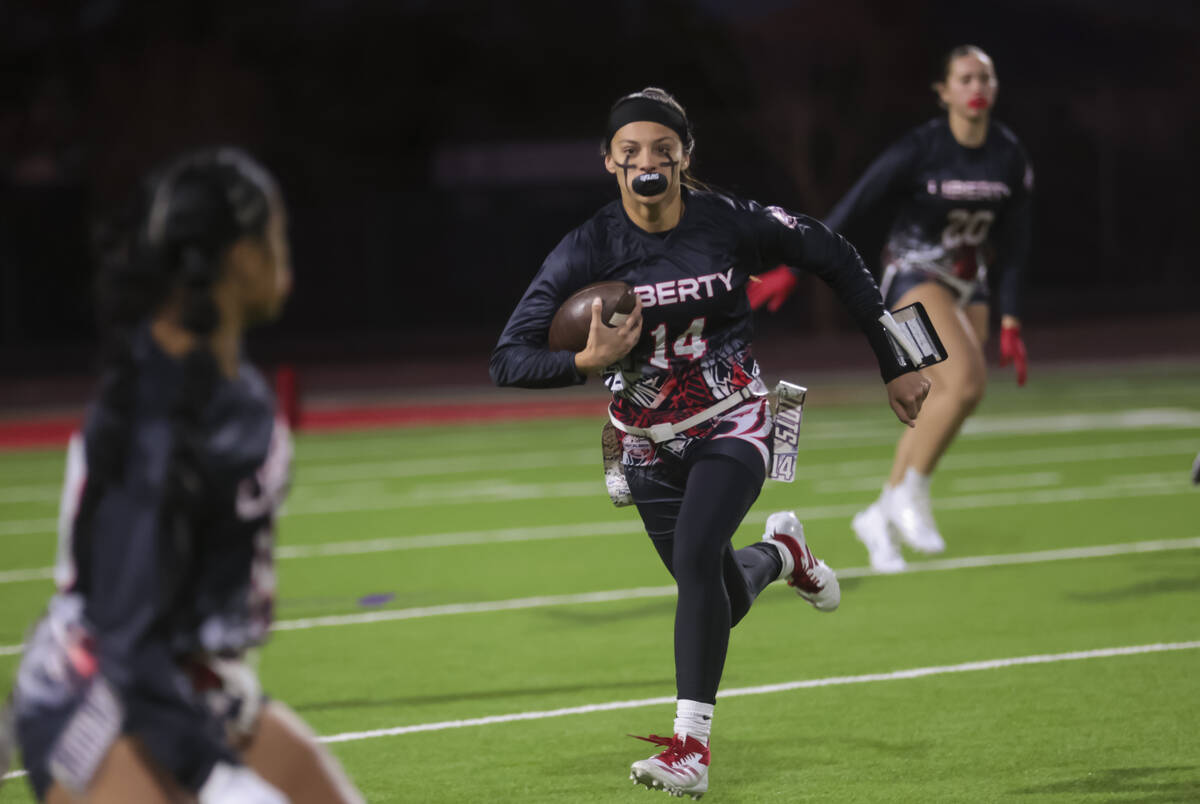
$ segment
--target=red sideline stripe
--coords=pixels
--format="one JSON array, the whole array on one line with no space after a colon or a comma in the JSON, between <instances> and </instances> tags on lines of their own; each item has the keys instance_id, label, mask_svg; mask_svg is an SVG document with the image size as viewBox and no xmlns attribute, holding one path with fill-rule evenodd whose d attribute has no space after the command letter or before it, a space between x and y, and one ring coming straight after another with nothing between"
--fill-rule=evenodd
<instances>
[{"instance_id":1,"label":"red sideline stripe","mask_svg":"<svg viewBox=\"0 0 1200 804\"><path fill-rule=\"evenodd\" d=\"M71 434L79 428L81 420L73 417L10 421L0 421L0 449L31 449L66 445Z\"/></svg>"},{"instance_id":2,"label":"red sideline stripe","mask_svg":"<svg viewBox=\"0 0 1200 804\"><path fill-rule=\"evenodd\" d=\"M504 421L591 416L603 416L608 407L605 399L550 402L504 403L425 404L390 407L346 408L323 410L305 410L302 414L302 431L327 432L331 431L473 422Z\"/></svg>"},{"instance_id":3,"label":"red sideline stripe","mask_svg":"<svg viewBox=\"0 0 1200 804\"><path fill-rule=\"evenodd\" d=\"M391 427L404 427L475 422L504 421L592 416L603 416L607 408L607 401L602 398L551 402L424 404L384 407L319 409L302 411L302 430L309 432L330 432ZM65 446L70 436L79 426L80 420L74 417L5 422L0 421L0 450L30 449Z\"/></svg>"}]
</instances>

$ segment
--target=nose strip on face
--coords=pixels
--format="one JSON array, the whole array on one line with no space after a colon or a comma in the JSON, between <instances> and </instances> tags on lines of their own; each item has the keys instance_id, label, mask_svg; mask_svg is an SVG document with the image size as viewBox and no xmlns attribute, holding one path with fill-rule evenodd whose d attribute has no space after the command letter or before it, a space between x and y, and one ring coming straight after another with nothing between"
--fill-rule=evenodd
<instances>
[{"instance_id":1,"label":"nose strip on face","mask_svg":"<svg viewBox=\"0 0 1200 804\"><path fill-rule=\"evenodd\" d=\"M668 188L668 178L659 172L638 175L631 182L632 190L636 193L643 196L652 196L657 195L663 192Z\"/></svg>"}]
</instances>

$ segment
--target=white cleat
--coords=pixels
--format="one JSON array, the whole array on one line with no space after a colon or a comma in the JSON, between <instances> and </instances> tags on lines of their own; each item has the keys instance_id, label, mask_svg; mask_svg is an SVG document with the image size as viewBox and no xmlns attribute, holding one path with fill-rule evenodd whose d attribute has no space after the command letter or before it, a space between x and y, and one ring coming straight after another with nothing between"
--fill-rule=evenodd
<instances>
[{"instance_id":1,"label":"white cleat","mask_svg":"<svg viewBox=\"0 0 1200 804\"><path fill-rule=\"evenodd\" d=\"M707 791L710 751L708 746L691 736L681 739L679 735L668 738L651 735L637 738L666 747L660 754L632 763L630 778L637 784L643 785L650 789L660 789L676 797L687 795L696 801Z\"/></svg>"},{"instance_id":2,"label":"white cleat","mask_svg":"<svg viewBox=\"0 0 1200 804\"><path fill-rule=\"evenodd\" d=\"M938 531L932 512L929 490L929 477L921 475L909 468L902 483L888 490L883 499L887 519L895 528L903 542L915 550L927 554L939 554L945 550L945 542Z\"/></svg>"},{"instance_id":3,"label":"white cleat","mask_svg":"<svg viewBox=\"0 0 1200 804\"><path fill-rule=\"evenodd\" d=\"M876 572L887 574L899 573L905 570L906 564L892 536L891 529L878 501L854 516L852 526L857 538L867 549L871 568Z\"/></svg>"},{"instance_id":4,"label":"white cleat","mask_svg":"<svg viewBox=\"0 0 1200 804\"><path fill-rule=\"evenodd\" d=\"M773 542L779 550L783 565L783 570L780 577L787 579L787 583L795 589L796 593L819 611L831 612L837 609L840 603L840 586L835 571L813 555L805 540L802 525L792 511L775 512L768 517L763 540Z\"/></svg>"}]
</instances>

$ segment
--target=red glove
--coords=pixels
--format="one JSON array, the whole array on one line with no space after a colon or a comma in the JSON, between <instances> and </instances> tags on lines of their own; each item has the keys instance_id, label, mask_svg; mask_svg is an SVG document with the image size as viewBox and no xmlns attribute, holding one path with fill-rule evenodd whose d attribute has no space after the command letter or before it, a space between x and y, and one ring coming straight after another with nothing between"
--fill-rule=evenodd
<instances>
[{"instance_id":1,"label":"red glove","mask_svg":"<svg viewBox=\"0 0 1200 804\"><path fill-rule=\"evenodd\" d=\"M758 309L765 304L770 312L777 312L793 291L798 282L796 275L786 265L781 265L760 275L750 281L747 286L747 293L752 309Z\"/></svg>"},{"instance_id":2,"label":"red glove","mask_svg":"<svg viewBox=\"0 0 1200 804\"><path fill-rule=\"evenodd\" d=\"M1019 325L1009 325L1001 327L1000 340L1000 366L1007 366L1011 362L1015 367L1018 386L1024 386L1027 379L1027 353L1025 345L1021 337Z\"/></svg>"}]
</instances>

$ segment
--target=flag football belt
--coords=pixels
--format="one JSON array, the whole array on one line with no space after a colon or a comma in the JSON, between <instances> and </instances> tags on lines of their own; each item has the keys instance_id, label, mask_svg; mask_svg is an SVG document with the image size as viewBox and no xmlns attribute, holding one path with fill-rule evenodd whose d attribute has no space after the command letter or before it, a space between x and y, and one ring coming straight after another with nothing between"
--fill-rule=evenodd
<instances>
[{"instance_id":1,"label":"flag football belt","mask_svg":"<svg viewBox=\"0 0 1200 804\"><path fill-rule=\"evenodd\" d=\"M612 426L625 433L648 438L657 444L668 441L689 429L705 422L725 412L746 400L756 396L752 388L748 386L694 415L680 421L659 423L646 428L627 425L619 421L610 409L609 416Z\"/></svg>"},{"instance_id":2,"label":"flag football belt","mask_svg":"<svg viewBox=\"0 0 1200 804\"><path fill-rule=\"evenodd\" d=\"M770 398L773 424L769 478L786 482L794 481L798 449L798 438L807 388L780 380ZM622 462L623 448L622 439L618 431L638 435L648 434L653 428L635 428L620 423L610 414L610 420L602 428L602 443L605 484L611 500L618 507L632 505L633 500ZM667 440L675 434L715 416L739 403L756 396L748 387L700 413L681 422L658 426L671 429L671 434L662 440Z\"/></svg>"},{"instance_id":3,"label":"flag football belt","mask_svg":"<svg viewBox=\"0 0 1200 804\"><path fill-rule=\"evenodd\" d=\"M880 285L881 295L886 297L891 284L902 270L918 270L934 276L938 281L942 282L955 292L959 306L963 306L981 284L982 277L986 275L986 267L980 264L981 273L978 278L969 280L956 276L943 266L935 262L901 258L891 263L885 269Z\"/></svg>"}]
</instances>

